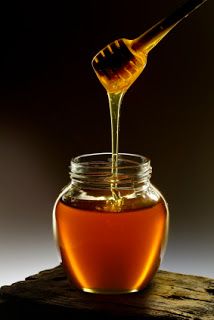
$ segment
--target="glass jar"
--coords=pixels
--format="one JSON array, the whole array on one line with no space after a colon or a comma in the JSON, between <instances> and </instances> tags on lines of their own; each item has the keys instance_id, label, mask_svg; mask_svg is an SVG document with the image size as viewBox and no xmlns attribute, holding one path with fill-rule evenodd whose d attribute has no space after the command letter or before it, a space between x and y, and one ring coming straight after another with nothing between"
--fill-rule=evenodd
<instances>
[{"instance_id":1,"label":"glass jar","mask_svg":"<svg viewBox=\"0 0 214 320\"><path fill-rule=\"evenodd\" d=\"M112 174L112 161L111 153L94 154L84 155L74 158L71 162L71 183L65 187L57 199L54 206L53 217L54 232L61 256L64 268L68 276L76 286L86 292L99 293L126 293L139 291L148 284L158 269L166 245L168 229L168 210L166 202L160 192L150 183L151 171L150 161L145 157L133 154L118 154L116 179Z\"/></svg>"}]
</instances>

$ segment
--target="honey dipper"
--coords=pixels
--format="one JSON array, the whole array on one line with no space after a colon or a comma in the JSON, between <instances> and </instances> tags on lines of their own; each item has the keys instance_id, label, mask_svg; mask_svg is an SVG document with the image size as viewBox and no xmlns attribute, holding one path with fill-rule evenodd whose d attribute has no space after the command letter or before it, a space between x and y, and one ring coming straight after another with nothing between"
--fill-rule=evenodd
<instances>
[{"instance_id":1,"label":"honey dipper","mask_svg":"<svg viewBox=\"0 0 214 320\"><path fill-rule=\"evenodd\" d=\"M178 24L192 12L208 0L189 0L175 11L167 17L163 19L149 29L137 38L133 40L123 39L125 38L119 39L111 43L101 50L92 60L92 65L99 79L108 92L112 93L125 92L142 72L147 62L147 56L151 49L156 46L163 37Z\"/></svg>"}]
</instances>

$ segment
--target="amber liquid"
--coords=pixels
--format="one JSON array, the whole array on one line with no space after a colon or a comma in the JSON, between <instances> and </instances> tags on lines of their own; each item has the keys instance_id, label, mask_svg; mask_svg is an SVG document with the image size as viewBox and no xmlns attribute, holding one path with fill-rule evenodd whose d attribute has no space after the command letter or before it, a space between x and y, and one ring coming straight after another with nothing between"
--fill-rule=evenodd
<instances>
[{"instance_id":1,"label":"amber liquid","mask_svg":"<svg viewBox=\"0 0 214 320\"><path fill-rule=\"evenodd\" d=\"M109 108L110 112L111 124L111 128L112 148L112 182L111 186L112 194L117 200L119 193L117 189L117 182L116 184L117 176L118 151L119 147L119 130L120 110L122 99L124 94L123 92L117 93L119 94L113 93L109 93L108 91Z\"/></svg>"},{"instance_id":2,"label":"amber liquid","mask_svg":"<svg viewBox=\"0 0 214 320\"><path fill-rule=\"evenodd\" d=\"M167 227L167 214L165 205L162 200L153 205L136 210L128 210L120 213L112 212L100 212L95 210L91 210L90 206L94 206L94 201L92 201L85 207L89 210L70 206L61 200L57 204L56 211L57 235L63 263L69 275L77 286L88 292L103 293L119 293L134 292L145 287L157 270L159 266L160 262L161 247L163 246Z\"/></svg>"}]
</instances>

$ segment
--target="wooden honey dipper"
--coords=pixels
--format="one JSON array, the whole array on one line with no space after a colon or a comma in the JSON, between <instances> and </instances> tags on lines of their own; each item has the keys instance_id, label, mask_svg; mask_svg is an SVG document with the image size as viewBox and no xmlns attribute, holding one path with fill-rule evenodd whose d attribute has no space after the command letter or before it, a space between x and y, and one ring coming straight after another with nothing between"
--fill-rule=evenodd
<instances>
[{"instance_id":1,"label":"wooden honey dipper","mask_svg":"<svg viewBox=\"0 0 214 320\"><path fill-rule=\"evenodd\" d=\"M92 65L100 81L109 93L114 93L125 92L137 78L146 66L147 56L151 49L157 45L162 38L192 12L208 0L189 0L175 11L167 17L163 19L149 29L137 38L133 40L123 39L125 38L119 39L111 43L101 50L92 60Z\"/></svg>"}]
</instances>

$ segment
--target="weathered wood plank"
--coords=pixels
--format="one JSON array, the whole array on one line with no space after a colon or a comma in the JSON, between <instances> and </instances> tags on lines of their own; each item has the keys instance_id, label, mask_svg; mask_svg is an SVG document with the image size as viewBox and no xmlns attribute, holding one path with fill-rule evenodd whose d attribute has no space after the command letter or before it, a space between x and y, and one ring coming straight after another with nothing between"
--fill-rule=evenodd
<instances>
[{"instance_id":1,"label":"weathered wood plank","mask_svg":"<svg viewBox=\"0 0 214 320\"><path fill-rule=\"evenodd\" d=\"M54 269L43 271L36 275L28 277L25 281L15 283L11 286L5 286L0 289L0 317L2 312L28 313L55 314L60 313L61 320L63 315L84 316L92 316L96 319L112 319L116 318L141 319L202 319L207 320L214 319L214 279L208 278L174 273L163 271L159 271L151 283L146 289L139 293L134 293L126 295L100 295L85 293L78 290L72 285L68 281L61 266L54 268Z\"/></svg>"}]
</instances>

